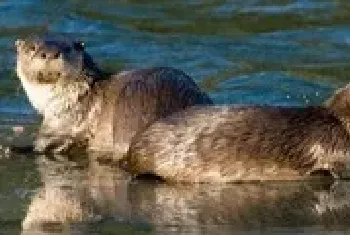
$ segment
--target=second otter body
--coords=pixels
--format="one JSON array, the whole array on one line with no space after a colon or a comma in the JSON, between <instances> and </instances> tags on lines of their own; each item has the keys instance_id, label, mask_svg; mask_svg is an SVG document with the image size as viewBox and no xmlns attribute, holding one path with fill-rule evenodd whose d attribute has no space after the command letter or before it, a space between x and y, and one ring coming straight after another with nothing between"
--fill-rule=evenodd
<instances>
[{"instance_id":1,"label":"second otter body","mask_svg":"<svg viewBox=\"0 0 350 235\"><path fill-rule=\"evenodd\" d=\"M184 111L170 116L155 123L146 131L135 138L132 143L126 160L124 164L128 170L136 175L145 174L154 174L171 181L198 182L227 182L277 180L300 180L319 173L327 173L337 178L345 178L350 164L350 117L348 110L350 98L350 88L345 88L336 93L327 106L298 108L288 107L231 107L222 106L204 107L191 107Z\"/></svg>"},{"instance_id":2,"label":"second otter body","mask_svg":"<svg viewBox=\"0 0 350 235\"><path fill-rule=\"evenodd\" d=\"M35 144L36 151L46 151L63 152L80 147L123 154L127 151L132 137L156 120L195 104L210 104L211 100L206 94L202 92L192 79L184 73L176 69L165 67L127 71L114 75L105 73L100 70L85 51L81 43L61 38L44 38L17 40L17 71L29 99L38 112L43 115L43 123Z\"/></svg>"}]
</instances>

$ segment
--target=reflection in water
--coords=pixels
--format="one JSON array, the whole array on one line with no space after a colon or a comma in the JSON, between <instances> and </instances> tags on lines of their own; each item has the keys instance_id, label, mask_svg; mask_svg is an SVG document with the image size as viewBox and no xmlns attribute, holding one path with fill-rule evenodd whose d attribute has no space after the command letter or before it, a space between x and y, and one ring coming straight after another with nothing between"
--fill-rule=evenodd
<instances>
[{"instance_id":1,"label":"reflection in water","mask_svg":"<svg viewBox=\"0 0 350 235\"><path fill-rule=\"evenodd\" d=\"M185 185L170 185L152 181L130 180L126 174L117 168L99 164L95 161L76 162L64 160L51 159L41 156L37 161L43 185L33 197L23 221L23 234L32 234L68 231L81 234L99 232L108 234L108 229L113 232L122 231L127 234L146 233L202 234L215 232L220 224L220 232L226 234L241 231L269 231L274 229L303 228L311 228L319 230L329 230L340 229L347 226L350 213L350 183L346 182L329 183L313 182L270 183L258 184L229 184L213 185L207 184Z\"/></svg>"},{"instance_id":2,"label":"reflection in water","mask_svg":"<svg viewBox=\"0 0 350 235\"><path fill-rule=\"evenodd\" d=\"M43 185L42 187L38 189L30 204L22 226L24 230L45 230L49 231L58 229L60 231L67 227L71 223L80 223L79 230L84 227L81 222L98 222L103 219L112 216L119 221L127 221L127 216L128 206L126 198L128 177L117 170L110 167L98 165L98 162L77 162L60 159L50 159L44 156L40 156L37 160L37 162Z\"/></svg>"}]
</instances>

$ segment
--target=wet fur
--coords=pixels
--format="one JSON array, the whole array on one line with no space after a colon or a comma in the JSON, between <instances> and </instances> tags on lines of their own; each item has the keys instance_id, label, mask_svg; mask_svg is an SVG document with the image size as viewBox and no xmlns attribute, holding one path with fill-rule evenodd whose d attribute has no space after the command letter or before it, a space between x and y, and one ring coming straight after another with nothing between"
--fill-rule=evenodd
<instances>
[{"instance_id":1,"label":"wet fur","mask_svg":"<svg viewBox=\"0 0 350 235\"><path fill-rule=\"evenodd\" d=\"M229 107L225 106L209 107L191 107L184 111L158 121L147 130L134 139L124 164L127 169L135 175L148 173L158 175L169 181L202 182L224 182L304 179L314 172L325 170L330 172L333 177L343 177L349 165L350 145L348 112L349 102L349 87L337 92L328 102L328 106L298 108L260 106L252 107Z\"/></svg>"},{"instance_id":2,"label":"wet fur","mask_svg":"<svg viewBox=\"0 0 350 235\"><path fill-rule=\"evenodd\" d=\"M17 72L32 104L43 116L43 123L34 148L39 152L67 152L87 148L102 151L114 152L116 157L127 151L131 139L136 133L141 131L154 121L175 112L196 104L211 104L210 98L202 92L192 79L180 70L163 67L128 71L113 75L100 71L96 65L82 47L76 48L77 42L65 39L42 38L33 40L17 40Z\"/></svg>"}]
</instances>

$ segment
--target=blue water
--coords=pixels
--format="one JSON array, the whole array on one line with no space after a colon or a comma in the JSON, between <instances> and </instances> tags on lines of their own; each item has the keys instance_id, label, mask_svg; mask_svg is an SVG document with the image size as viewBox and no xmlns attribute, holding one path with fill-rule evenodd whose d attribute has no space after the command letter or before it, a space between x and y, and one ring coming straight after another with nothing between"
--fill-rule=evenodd
<instances>
[{"instance_id":1,"label":"blue water","mask_svg":"<svg viewBox=\"0 0 350 235\"><path fill-rule=\"evenodd\" d=\"M218 103L260 104L305 106L321 104L338 88L348 83L350 71L350 2L346 0L186 0L170 1L152 0L148 1L74 0L63 1L53 0L0 0L0 146L17 139L12 127L22 126L31 130L37 126L38 117L27 100L15 72L14 42L17 38L48 33L68 34L85 42L87 50L103 68L117 72L122 69L158 66L169 66L181 69L193 77L200 86ZM331 185L316 186L307 184L199 186L191 187L139 182L128 184L127 176L119 176L118 170L92 163L70 162L46 159L48 163L36 156L6 154L6 149L0 149L0 234L49 234L54 232L65 234L218 234L341 234L349 232L348 219L350 215L349 187L347 182ZM22 224L34 208L39 208L36 217L68 211L70 206L85 213L78 218L69 218L62 215L63 225L50 224L30 230L22 231ZM42 196L42 202L38 199L44 190L50 196Z\"/></svg>"}]
</instances>

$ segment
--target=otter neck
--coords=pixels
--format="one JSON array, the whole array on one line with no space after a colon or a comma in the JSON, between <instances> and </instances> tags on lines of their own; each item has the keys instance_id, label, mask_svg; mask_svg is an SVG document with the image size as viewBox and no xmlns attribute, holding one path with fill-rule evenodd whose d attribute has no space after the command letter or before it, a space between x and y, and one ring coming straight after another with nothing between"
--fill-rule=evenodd
<instances>
[{"instance_id":1,"label":"otter neck","mask_svg":"<svg viewBox=\"0 0 350 235\"><path fill-rule=\"evenodd\" d=\"M94 79L90 77L87 79L81 79L81 81L69 83L69 79L55 85L52 90L53 94L46 107L43 113L45 125L51 129L64 134L75 135L84 133L86 134L90 133L90 129L95 125L88 120L99 111L95 107L96 103L92 95L92 87L88 79Z\"/></svg>"},{"instance_id":2,"label":"otter neck","mask_svg":"<svg viewBox=\"0 0 350 235\"><path fill-rule=\"evenodd\" d=\"M89 95L93 86L96 82L104 79L105 73L103 73L93 61L89 54L85 53L84 52L82 68L80 72L76 74L73 73L68 75L63 79L55 84L52 90L53 95L50 99L49 104L45 108L43 113L45 117L49 117L53 115L57 116L58 115L66 114L69 116L74 116L74 118L78 118L78 116L83 116L78 119L79 120L84 117L83 113L87 112L89 100ZM75 115L73 112L76 111Z\"/></svg>"},{"instance_id":3,"label":"otter neck","mask_svg":"<svg viewBox=\"0 0 350 235\"><path fill-rule=\"evenodd\" d=\"M88 53L84 53L82 76L83 76L88 79L86 79L90 84L91 85L97 81L103 80L104 78L109 76L110 74L107 73L100 70L98 66L96 65Z\"/></svg>"}]
</instances>

